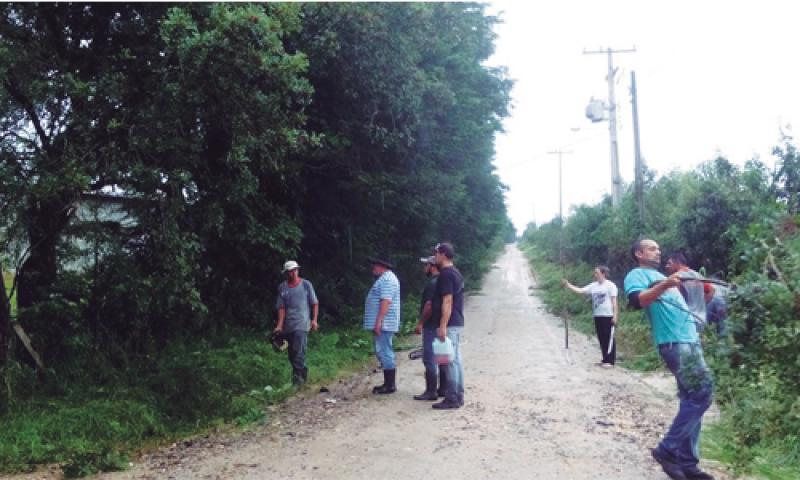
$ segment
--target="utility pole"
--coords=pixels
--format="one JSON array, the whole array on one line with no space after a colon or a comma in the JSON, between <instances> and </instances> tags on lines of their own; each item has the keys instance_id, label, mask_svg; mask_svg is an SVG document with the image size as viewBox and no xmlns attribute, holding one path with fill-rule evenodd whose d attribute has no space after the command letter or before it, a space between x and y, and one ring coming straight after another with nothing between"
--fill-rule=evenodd
<instances>
[{"instance_id":1,"label":"utility pole","mask_svg":"<svg viewBox=\"0 0 800 480\"><path fill-rule=\"evenodd\" d=\"M643 234L645 227L644 206L643 163L641 155L639 129L638 108L638 101L635 72L631 71L631 90L634 134L635 160L635 191L638 208L639 218L639 234Z\"/></svg>"},{"instance_id":2,"label":"utility pole","mask_svg":"<svg viewBox=\"0 0 800 480\"><path fill-rule=\"evenodd\" d=\"M613 53L632 53L636 51L634 46L634 49L615 50L608 48L605 50L588 51L584 49L583 54L607 54L608 60L608 70L607 79L609 90L608 100L609 104L609 127L611 146L612 191L612 200L614 208L618 207L621 199L621 193L622 181L619 172L619 167L616 116L616 103L614 87L614 80L616 71L613 66Z\"/></svg>"}]
</instances>

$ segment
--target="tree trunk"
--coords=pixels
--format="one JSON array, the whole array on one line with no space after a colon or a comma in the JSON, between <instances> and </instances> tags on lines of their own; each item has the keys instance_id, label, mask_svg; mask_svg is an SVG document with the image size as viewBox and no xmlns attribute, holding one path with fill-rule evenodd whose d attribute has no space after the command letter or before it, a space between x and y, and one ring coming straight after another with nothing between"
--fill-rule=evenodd
<instances>
[{"instance_id":1,"label":"tree trunk","mask_svg":"<svg viewBox=\"0 0 800 480\"><path fill-rule=\"evenodd\" d=\"M10 336L10 324L11 320L10 316L10 303L7 294L4 275L3 277L2 270L0 270L0 368L4 367L5 356L8 346L8 340Z\"/></svg>"},{"instance_id":2,"label":"tree trunk","mask_svg":"<svg viewBox=\"0 0 800 480\"><path fill-rule=\"evenodd\" d=\"M8 405L8 399L9 393L7 387L8 384L6 380L9 343L10 345L11 320L10 303L6 291L5 279L3 275L2 268L0 268L0 381L3 385L0 385L0 414L6 413Z\"/></svg>"},{"instance_id":3,"label":"tree trunk","mask_svg":"<svg viewBox=\"0 0 800 480\"><path fill-rule=\"evenodd\" d=\"M73 210L71 203L72 194L63 193L48 201L41 201L31 198L29 210L30 221L27 226L30 249L28 257L23 264L19 272L17 299L18 308L23 309L33 306L47 298L57 278L58 261L56 251L57 242L61 233L66 226Z\"/></svg>"}]
</instances>

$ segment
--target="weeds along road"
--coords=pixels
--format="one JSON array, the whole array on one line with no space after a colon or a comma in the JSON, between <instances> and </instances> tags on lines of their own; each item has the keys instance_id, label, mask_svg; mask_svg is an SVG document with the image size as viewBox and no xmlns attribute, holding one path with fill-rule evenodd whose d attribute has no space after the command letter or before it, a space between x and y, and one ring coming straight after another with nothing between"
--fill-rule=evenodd
<instances>
[{"instance_id":1,"label":"weeds along road","mask_svg":"<svg viewBox=\"0 0 800 480\"><path fill-rule=\"evenodd\" d=\"M326 387L331 391L319 394L319 386L309 387L300 395L270 412L268 424L251 428L249 432L194 438L138 459L130 471L99 476L105 479L173 478L178 479L410 479L446 477L484 479L667 479L648 455L677 409L672 378L661 374L643 376L620 369L599 369L600 354L594 338L572 332L569 351L565 350L562 321L544 311L524 257L515 246L508 246L485 280L482 290L468 297L465 311L466 325L463 349L467 404L459 410L434 411L430 403L411 399L425 387L421 361L410 361L404 353L398 354L398 393L385 396L370 395L371 386L382 382L380 372L366 370Z\"/></svg>"}]
</instances>

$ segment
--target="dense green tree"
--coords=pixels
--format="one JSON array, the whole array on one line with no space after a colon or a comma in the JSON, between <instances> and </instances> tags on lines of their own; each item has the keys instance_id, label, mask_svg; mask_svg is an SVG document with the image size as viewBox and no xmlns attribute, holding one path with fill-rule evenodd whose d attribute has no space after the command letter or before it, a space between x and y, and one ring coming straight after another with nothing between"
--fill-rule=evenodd
<instances>
[{"instance_id":1,"label":"dense green tree","mask_svg":"<svg viewBox=\"0 0 800 480\"><path fill-rule=\"evenodd\" d=\"M140 4L7 4L1 34L4 51L21 53L2 55L2 99L4 180L24 192L18 217L31 250L19 274L19 304L21 311L48 322L34 328L47 329L55 342L71 336L65 329L80 323L80 307L67 317L55 313L65 301L77 307L83 294L73 283L70 293L56 283L64 258L57 250L81 196L114 188L128 199L138 227L131 231L118 231L108 253L94 271L87 302L87 317L106 320L105 331L118 332L127 339L162 340L202 319L209 306L216 315L222 311L252 321L256 315L226 311L232 305L252 305L262 298L259 274L296 248L301 235L285 206L291 193L291 167L286 157L312 141L301 129L311 88L302 75L308 64L303 54L286 52L282 39L286 32L299 27L298 7L286 4L262 6L210 4L180 6ZM224 321L224 314L210 317Z\"/></svg>"},{"instance_id":2,"label":"dense green tree","mask_svg":"<svg viewBox=\"0 0 800 480\"><path fill-rule=\"evenodd\" d=\"M700 178L697 187L686 200L685 209L687 213L679 218L678 229L683 248L693 266L697 268L703 267L708 274L719 273L725 274L729 271L736 241L743 229L763 213L759 207L771 201L763 165L758 162L750 162L746 168L750 175L755 177L757 181L746 181L744 172L724 158L717 158L712 162L706 163L699 168Z\"/></svg>"},{"instance_id":3,"label":"dense green tree","mask_svg":"<svg viewBox=\"0 0 800 480\"><path fill-rule=\"evenodd\" d=\"M784 141L783 145L777 147L773 150L773 154L778 158L776 171L774 177L774 184L775 192L780 199L785 202L790 213L797 213L800 209L800 153L798 153L796 145L791 142L791 138L787 137Z\"/></svg>"},{"instance_id":4,"label":"dense green tree","mask_svg":"<svg viewBox=\"0 0 800 480\"><path fill-rule=\"evenodd\" d=\"M495 20L477 4L276 4L6 4L0 32L0 117L3 129L0 169L5 223L21 232L30 250L18 275L20 315L51 358L74 358L88 346L105 351L114 363L156 350L167 340L230 325L261 326L270 316L280 263L296 255L317 274L328 315L347 323L360 303L368 276L363 257L381 252L394 256L408 288L420 280L416 259L440 239L456 243L461 268L477 279L486 250L510 231L501 184L492 166L493 138L507 112L510 84L503 71L484 66L493 49ZM93 221L74 217L78 207L102 197L120 204L132 221ZM64 269L69 260L85 258L91 252L90 268L75 273ZM75 240L89 241L92 249L76 247Z\"/></svg>"},{"instance_id":5,"label":"dense green tree","mask_svg":"<svg viewBox=\"0 0 800 480\"><path fill-rule=\"evenodd\" d=\"M501 72L481 65L492 52L494 19L485 16L482 7L471 4L307 4L304 9L304 25L296 45L306 45L310 61L309 77L316 91L309 112L309 128L321 135L323 147L304 162L301 207L304 236L302 256L326 273L326 281L345 304L359 304L367 269L361 266L365 256L381 251L393 255L400 265L401 278L413 284L419 276L415 258L427 252L435 242L446 238L456 243L463 267L469 271L504 225L506 218L500 182L492 170L493 135L500 128L499 119L507 113L509 83Z\"/></svg>"}]
</instances>

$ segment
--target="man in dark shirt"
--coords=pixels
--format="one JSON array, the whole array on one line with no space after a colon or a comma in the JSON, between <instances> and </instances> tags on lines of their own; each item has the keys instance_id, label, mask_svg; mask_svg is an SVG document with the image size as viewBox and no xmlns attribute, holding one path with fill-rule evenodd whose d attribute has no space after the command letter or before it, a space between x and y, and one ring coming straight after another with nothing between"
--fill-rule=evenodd
<instances>
[{"instance_id":1,"label":"man in dark shirt","mask_svg":"<svg viewBox=\"0 0 800 480\"><path fill-rule=\"evenodd\" d=\"M440 366L446 370L447 384L444 401L433 404L434 409L456 409L464 405L464 390L463 369L459 347L464 325L463 307L464 299L464 279L453 263L455 251L452 244L444 242L436 245L433 253L440 272L437 282L435 294L432 301L432 318L438 321L437 337L443 342L447 336L452 343L454 354L453 360L449 364Z\"/></svg>"},{"instance_id":2,"label":"man in dark shirt","mask_svg":"<svg viewBox=\"0 0 800 480\"><path fill-rule=\"evenodd\" d=\"M420 310L420 317L415 329L415 334L423 334L423 354L422 358L425 369L426 388L424 393L414 396L414 400L437 400L444 395L446 383L446 375L444 367L440 370L434 360L432 343L436 335L439 320L432 317L432 301L435 293L439 270L434 256L419 258L424 266L424 273L429 279L426 284L422 294ZM439 388L437 391L437 369L438 371Z\"/></svg>"}]
</instances>

